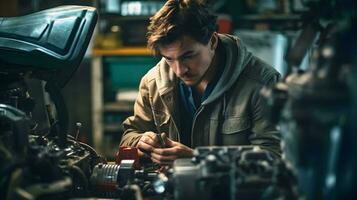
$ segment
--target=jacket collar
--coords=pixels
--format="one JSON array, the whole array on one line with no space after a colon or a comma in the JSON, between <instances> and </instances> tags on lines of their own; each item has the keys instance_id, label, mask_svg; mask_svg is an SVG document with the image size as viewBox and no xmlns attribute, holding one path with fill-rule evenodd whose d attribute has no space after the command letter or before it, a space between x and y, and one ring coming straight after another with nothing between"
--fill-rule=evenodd
<instances>
[{"instance_id":1,"label":"jacket collar","mask_svg":"<svg viewBox=\"0 0 357 200\"><path fill-rule=\"evenodd\" d=\"M166 62L165 59L166 58L162 58L158 64L157 66L156 75L156 82L159 94L161 96L168 93L173 90L176 86L177 80L177 78L173 71Z\"/></svg>"},{"instance_id":2,"label":"jacket collar","mask_svg":"<svg viewBox=\"0 0 357 200\"><path fill-rule=\"evenodd\" d=\"M178 132L177 134L179 133L180 127L180 119L179 121L180 111L178 101L177 102L178 98L177 90L174 89L177 87L177 80L178 80L173 71L166 63L164 57L159 63L157 66L156 75L156 81L155 81L157 86L159 95L161 98L163 102L174 121Z\"/></svg>"}]
</instances>

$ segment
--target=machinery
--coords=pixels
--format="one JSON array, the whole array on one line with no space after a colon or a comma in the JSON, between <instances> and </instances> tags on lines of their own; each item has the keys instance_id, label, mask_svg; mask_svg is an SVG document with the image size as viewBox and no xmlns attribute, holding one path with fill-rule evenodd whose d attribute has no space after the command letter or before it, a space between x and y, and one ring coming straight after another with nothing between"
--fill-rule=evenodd
<instances>
[{"instance_id":1,"label":"machinery","mask_svg":"<svg viewBox=\"0 0 357 200\"><path fill-rule=\"evenodd\" d=\"M160 174L158 180L154 182L154 187L157 193L168 193L175 199L185 200L204 199L225 199L229 200L240 199L244 200L251 199L297 199L298 195L295 187L296 183L291 170L279 159L275 159L271 153L261 149L257 146L229 146L221 147L213 146L211 147L199 147L195 149L194 155L194 159L179 159L175 161L173 167L166 175Z\"/></svg>"},{"instance_id":2,"label":"machinery","mask_svg":"<svg viewBox=\"0 0 357 200\"><path fill-rule=\"evenodd\" d=\"M347 0L335 2L326 0L316 1L304 1L310 12L303 14L304 24L303 29L295 44L287 55L287 62L290 67L289 74L272 89L263 91L271 106L271 119L280 124L283 141L283 149L286 161L292 165L298 180L300 196L306 199L350 199L356 196L354 188L356 184L356 162L355 155L357 146L353 144L356 140L356 105L357 101L356 94L357 89L356 78L356 33L356 2ZM303 57L309 51L311 55L311 63L308 70L304 71L298 68Z\"/></svg>"},{"instance_id":3,"label":"machinery","mask_svg":"<svg viewBox=\"0 0 357 200\"><path fill-rule=\"evenodd\" d=\"M0 92L0 199L60 199L88 195L89 183L88 179L94 166L103 160L90 146L80 142L68 133L68 119L67 110L60 91L76 70L83 57L96 24L97 14L95 8L76 6L63 6L20 17L6 18L0 18L0 77L1 81ZM29 84L29 80L39 80L42 95L36 99L32 98ZM43 111L42 120L37 120L33 114L38 110Z\"/></svg>"},{"instance_id":4,"label":"machinery","mask_svg":"<svg viewBox=\"0 0 357 200\"><path fill-rule=\"evenodd\" d=\"M213 146L209 147L200 147L195 149L194 158L180 159L176 160L171 168L164 170L152 170L148 166L138 169L134 166L135 159L125 159L115 165L101 164L97 165L94 169L91 178L91 184L97 195L113 198L128 199L140 199L144 198L161 199L191 200L198 199L225 199L229 200L240 199L244 200L253 199L298 199L298 195L296 185L296 180L292 172L282 160L274 158L272 154L255 146L226 146L224 147Z\"/></svg>"},{"instance_id":5,"label":"machinery","mask_svg":"<svg viewBox=\"0 0 357 200\"><path fill-rule=\"evenodd\" d=\"M81 124L77 124L77 133L68 133L68 112L60 90L67 82L78 67L85 53L92 35L98 17L95 9L91 7L77 6L63 6L23 16L11 18L0 18L0 172L0 199L9 200L20 200L67 199L101 197L129 199L137 199L136 196L151 195L150 190L146 190L147 180L152 180L157 173L144 170L135 170L138 166L129 160L120 161L120 165L109 164L90 146L77 140L78 135ZM135 184L142 187L139 194L127 186Z\"/></svg>"}]
</instances>

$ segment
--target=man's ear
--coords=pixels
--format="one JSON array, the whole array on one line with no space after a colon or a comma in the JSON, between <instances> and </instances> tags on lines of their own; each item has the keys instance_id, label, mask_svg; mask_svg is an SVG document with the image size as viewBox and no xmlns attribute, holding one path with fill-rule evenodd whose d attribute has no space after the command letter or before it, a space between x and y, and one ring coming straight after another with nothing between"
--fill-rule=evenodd
<instances>
[{"instance_id":1,"label":"man's ear","mask_svg":"<svg viewBox=\"0 0 357 200\"><path fill-rule=\"evenodd\" d=\"M217 48L218 42L218 37L217 32L213 32L212 37L211 35L210 46L211 50L215 50Z\"/></svg>"}]
</instances>

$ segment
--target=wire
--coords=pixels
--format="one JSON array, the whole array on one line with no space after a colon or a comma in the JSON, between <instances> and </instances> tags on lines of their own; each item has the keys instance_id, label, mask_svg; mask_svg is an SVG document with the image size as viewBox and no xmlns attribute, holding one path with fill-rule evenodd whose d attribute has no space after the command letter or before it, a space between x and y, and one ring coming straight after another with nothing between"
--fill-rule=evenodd
<instances>
[{"instance_id":1,"label":"wire","mask_svg":"<svg viewBox=\"0 0 357 200\"><path fill-rule=\"evenodd\" d=\"M67 137L68 138L72 140L68 140L75 144L78 144L85 148L86 150L90 151L90 153L96 157L101 157L94 148L87 144L79 141L75 140L73 136L68 134Z\"/></svg>"}]
</instances>

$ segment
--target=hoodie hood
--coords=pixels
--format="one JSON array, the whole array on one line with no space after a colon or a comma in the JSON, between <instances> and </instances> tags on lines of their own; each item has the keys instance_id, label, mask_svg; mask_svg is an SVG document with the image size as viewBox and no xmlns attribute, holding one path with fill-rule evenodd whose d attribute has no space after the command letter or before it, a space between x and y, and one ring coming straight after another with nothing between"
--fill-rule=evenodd
<instances>
[{"instance_id":1,"label":"hoodie hood","mask_svg":"<svg viewBox=\"0 0 357 200\"><path fill-rule=\"evenodd\" d=\"M220 39L222 43L223 48L225 48L225 63L224 70L217 84L210 95L202 104L207 104L213 101L218 98L222 95L228 90L229 90L236 81L251 59L253 54L249 53L246 48L238 37L229 35L218 34Z\"/></svg>"},{"instance_id":2,"label":"hoodie hood","mask_svg":"<svg viewBox=\"0 0 357 200\"><path fill-rule=\"evenodd\" d=\"M207 104L213 101L218 98L222 95L234 84L245 67L249 62L252 57L252 54L246 50L246 48L242 45L241 41L238 37L229 35L218 34L219 39L222 43L222 47L225 48L225 63L224 70L217 84L210 95L202 104ZM159 93L163 95L169 92L175 88L178 79L172 70L166 62L163 57L156 67L156 82Z\"/></svg>"}]
</instances>

